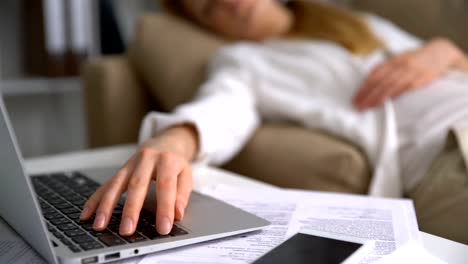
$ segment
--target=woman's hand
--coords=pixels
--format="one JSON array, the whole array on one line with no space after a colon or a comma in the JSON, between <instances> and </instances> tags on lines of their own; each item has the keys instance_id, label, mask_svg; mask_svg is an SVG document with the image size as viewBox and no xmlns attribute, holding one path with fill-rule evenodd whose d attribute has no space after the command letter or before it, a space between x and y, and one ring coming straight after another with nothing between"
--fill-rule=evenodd
<instances>
[{"instance_id":1,"label":"woman's hand","mask_svg":"<svg viewBox=\"0 0 468 264\"><path fill-rule=\"evenodd\" d=\"M363 111L375 107L380 106L385 100L397 97L405 92L417 89L429 84L440 77L453 67L459 67L461 61L466 59L462 51L449 41L444 39L435 39L419 49L396 56L376 67L370 74L362 86L353 99L353 104L358 110Z\"/></svg>"},{"instance_id":2,"label":"woman's hand","mask_svg":"<svg viewBox=\"0 0 468 264\"><path fill-rule=\"evenodd\" d=\"M156 180L156 198L157 202L156 219L157 232L164 235L169 233L175 220L182 220L192 188L192 176L189 161L193 159L197 150L197 135L195 130L192 126L184 125L171 128L160 135L145 142L138 152L132 156L114 177L100 187L88 200L85 204L80 219L87 220L96 212L93 228L99 231L104 230L110 220L112 213L122 194L126 191L127 195L123 210L119 233L124 236L134 234L145 198L152 180Z\"/></svg>"}]
</instances>

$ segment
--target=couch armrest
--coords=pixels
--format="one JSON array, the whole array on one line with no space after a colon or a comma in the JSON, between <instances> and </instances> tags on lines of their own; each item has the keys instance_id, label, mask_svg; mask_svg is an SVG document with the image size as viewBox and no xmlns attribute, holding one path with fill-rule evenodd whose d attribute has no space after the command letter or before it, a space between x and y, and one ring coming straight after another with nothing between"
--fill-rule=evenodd
<instances>
[{"instance_id":1,"label":"couch armrest","mask_svg":"<svg viewBox=\"0 0 468 264\"><path fill-rule=\"evenodd\" d=\"M128 61L126 56L107 57L97 58L87 62L82 71L82 78L84 86L85 109L87 120L88 146L92 148L118 144L131 143L137 141L139 127L142 119L149 110L148 96L135 75Z\"/></svg>"}]
</instances>

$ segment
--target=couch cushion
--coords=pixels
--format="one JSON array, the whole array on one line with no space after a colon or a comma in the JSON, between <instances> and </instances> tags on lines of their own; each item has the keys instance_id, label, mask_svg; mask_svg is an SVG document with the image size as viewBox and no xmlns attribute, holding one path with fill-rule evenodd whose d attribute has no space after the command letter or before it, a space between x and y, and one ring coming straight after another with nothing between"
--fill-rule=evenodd
<instances>
[{"instance_id":1,"label":"couch cushion","mask_svg":"<svg viewBox=\"0 0 468 264\"><path fill-rule=\"evenodd\" d=\"M169 14L153 14L142 17L138 24L134 40L130 47L129 56L131 61L140 77L148 87L155 100L164 111L170 111L176 106L191 99L205 78L205 67L209 59L224 42L220 39L196 26Z\"/></svg>"},{"instance_id":2,"label":"couch cushion","mask_svg":"<svg viewBox=\"0 0 468 264\"><path fill-rule=\"evenodd\" d=\"M224 166L224 168L248 176L282 187L336 192L367 193L371 174L370 167L367 160L361 151L351 144L317 131L307 130L296 126L285 124L265 124L257 130L238 156Z\"/></svg>"}]
</instances>

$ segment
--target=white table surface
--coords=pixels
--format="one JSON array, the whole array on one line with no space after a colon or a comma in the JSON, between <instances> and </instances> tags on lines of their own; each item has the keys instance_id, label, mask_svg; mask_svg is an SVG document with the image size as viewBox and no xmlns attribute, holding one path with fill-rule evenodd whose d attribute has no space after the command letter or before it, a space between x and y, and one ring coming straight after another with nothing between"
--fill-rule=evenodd
<instances>
[{"instance_id":1,"label":"white table surface","mask_svg":"<svg viewBox=\"0 0 468 264\"><path fill-rule=\"evenodd\" d=\"M26 169L29 174L37 174L45 172L58 171L80 170L89 169L116 167L121 166L136 150L136 145L123 145L120 146L80 152L70 153L53 156L43 157L26 160ZM194 182L194 189L199 190L205 187L213 187L219 184L228 184L237 186L254 187L259 187L264 188L273 186L239 175L213 168L194 166L193 170ZM455 242L422 232L421 231L424 247L432 254L449 263L468 263L468 246Z\"/></svg>"}]
</instances>

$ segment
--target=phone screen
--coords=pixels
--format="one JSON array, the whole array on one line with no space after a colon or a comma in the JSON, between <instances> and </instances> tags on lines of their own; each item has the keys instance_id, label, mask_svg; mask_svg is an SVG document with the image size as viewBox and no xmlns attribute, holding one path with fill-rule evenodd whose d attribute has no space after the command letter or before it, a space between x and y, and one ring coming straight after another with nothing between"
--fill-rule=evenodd
<instances>
[{"instance_id":1,"label":"phone screen","mask_svg":"<svg viewBox=\"0 0 468 264\"><path fill-rule=\"evenodd\" d=\"M312 235L308 235L299 233L290 238L254 262L254 264L267 264L285 263L289 264L310 263L341 263L353 253L360 248L362 244L338 240L322 237Z\"/></svg>"}]
</instances>

